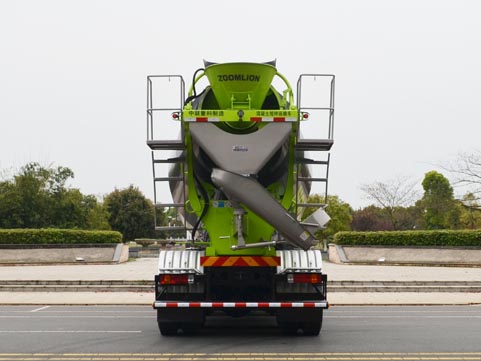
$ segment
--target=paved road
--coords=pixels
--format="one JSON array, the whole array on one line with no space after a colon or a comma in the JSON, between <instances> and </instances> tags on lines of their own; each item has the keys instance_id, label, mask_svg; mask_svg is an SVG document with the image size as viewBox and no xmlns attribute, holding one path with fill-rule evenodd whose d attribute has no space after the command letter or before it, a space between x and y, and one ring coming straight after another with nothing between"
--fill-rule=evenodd
<instances>
[{"instance_id":1,"label":"paved road","mask_svg":"<svg viewBox=\"0 0 481 361\"><path fill-rule=\"evenodd\" d=\"M204 330L197 336L161 337L157 328L154 311L147 307L139 306L90 306L86 307L44 306L0 306L0 360L105 360L211 360L293 360L423 360L458 360L462 359L481 360L481 306L471 306L419 307L415 306L393 307L333 307L326 312L323 329L320 337L290 337L281 335L272 318L263 316L233 319L220 316L209 319Z\"/></svg>"}]
</instances>

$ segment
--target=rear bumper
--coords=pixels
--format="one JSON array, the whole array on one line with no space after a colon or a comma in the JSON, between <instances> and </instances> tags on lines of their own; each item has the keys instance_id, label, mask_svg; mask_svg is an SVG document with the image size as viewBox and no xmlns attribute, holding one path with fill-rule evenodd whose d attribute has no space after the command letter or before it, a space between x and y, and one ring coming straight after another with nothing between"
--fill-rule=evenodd
<instances>
[{"instance_id":1,"label":"rear bumper","mask_svg":"<svg viewBox=\"0 0 481 361\"><path fill-rule=\"evenodd\" d=\"M153 309L178 308L193 308L216 309L230 309L234 308L255 309L266 309L270 308L274 309L289 308L315 308L326 309L330 306L327 301L312 301L290 302L188 302L166 301L156 301L153 305Z\"/></svg>"}]
</instances>

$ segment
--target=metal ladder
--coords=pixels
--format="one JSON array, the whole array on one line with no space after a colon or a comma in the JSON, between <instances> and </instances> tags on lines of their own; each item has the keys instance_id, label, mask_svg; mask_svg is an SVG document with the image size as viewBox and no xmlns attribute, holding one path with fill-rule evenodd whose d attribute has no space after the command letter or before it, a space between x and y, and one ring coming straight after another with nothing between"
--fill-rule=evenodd
<instances>
[{"instance_id":1,"label":"metal ladder","mask_svg":"<svg viewBox=\"0 0 481 361\"><path fill-rule=\"evenodd\" d=\"M312 158L308 158L305 156L296 156L295 169L296 179L295 186L296 198L295 196L296 206L295 213L298 214L298 208L305 207L325 207L327 203L328 182L330 161L330 153L324 154L330 150L334 142L333 138L334 122L334 102L335 76L330 74L301 74L297 83L297 105L299 112L300 119L295 150L299 152L315 152L316 156ZM315 80L318 78L325 79L330 83L329 96L329 102L327 107L303 106L302 101L302 81L307 78ZM318 113L327 112L327 137L313 139L301 138L301 127L304 114L309 114L310 110ZM299 202L299 192L300 182L319 182L325 184L324 197L324 203L313 203ZM321 177L301 176L301 168L306 165L311 165L320 169L325 175Z\"/></svg>"},{"instance_id":2,"label":"metal ladder","mask_svg":"<svg viewBox=\"0 0 481 361\"><path fill-rule=\"evenodd\" d=\"M184 133L182 125L180 127L180 139L176 140L168 139L155 139L154 128L156 125L156 114L163 123L167 115L174 118L175 114L180 123L179 117L182 110L185 97L185 84L181 75L156 75L147 77L147 145L151 148L154 192L155 218L155 230L166 232L168 236L176 232L183 232L185 238L189 229L186 224L185 217L182 217L182 225L171 225L169 220L169 225L158 225L158 219L157 214L159 210L175 208L176 221L178 221L179 211L185 215L186 190L185 167L185 158L182 154L174 157L166 157L166 152L171 151L178 151L178 153L186 149L184 139ZM179 105L172 107L154 107L154 81L169 81L176 79L180 86ZM161 184L165 186L169 181L174 181L181 182L182 192L182 201L178 203L174 202L168 203L158 201L159 190ZM158 176L156 173L156 164L179 164L181 176Z\"/></svg>"}]
</instances>

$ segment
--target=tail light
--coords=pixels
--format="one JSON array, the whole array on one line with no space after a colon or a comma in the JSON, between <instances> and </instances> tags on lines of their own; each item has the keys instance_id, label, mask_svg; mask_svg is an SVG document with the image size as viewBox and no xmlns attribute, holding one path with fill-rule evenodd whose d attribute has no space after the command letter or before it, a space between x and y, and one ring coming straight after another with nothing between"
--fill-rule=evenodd
<instances>
[{"instance_id":1,"label":"tail light","mask_svg":"<svg viewBox=\"0 0 481 361\"><path fill-rule=\"evenodd\" d=\"M314 284L318 284L322 283L322 274L318 273L296 273L294 274L288 274L287 277L287 282L290 283L303 283Z\"/></svg>"},{"instance_id":2,"label":"tail light","mask_svg":"<svg viewBox=\"0 0 481 361\"><path fill-rule=\"evenodd\" d=\"M178 285L193 284L194 282L194 275L192 274L161 274L159 278L159 283L162 285Z\"/></svg>"}]
</instances>

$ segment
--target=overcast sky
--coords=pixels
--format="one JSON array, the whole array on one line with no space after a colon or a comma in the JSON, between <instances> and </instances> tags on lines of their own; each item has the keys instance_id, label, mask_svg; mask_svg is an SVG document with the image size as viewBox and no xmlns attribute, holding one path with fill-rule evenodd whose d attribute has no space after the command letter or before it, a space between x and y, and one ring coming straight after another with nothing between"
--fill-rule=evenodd
<instances>
[{"instance_id":1,"label":"overcast sky","mask_svg":"<svg viewBox=\"0 0 481 361\"><path fill-rule=\"evenodd\" d=\"M202 66L203 59L219 62L236 61L262 62L277 59L277 67L293 84L301 73L336 73L336 110L335 143L331 155L330 194L336 194L356 208L368 204L359 188L360 184L386 180L403 175L421 181L426 172L456 156L458 152L481 148L481 3L475 0L331 1L208 1L38 1L0 0L0 169L17 169L28 162L68 166L76 173L73 185L86 194L102 195L134 183L150 198L153 194L150 153L146 145L145 112L146 76L150 74L181 74L188 83L194 70Z\"/></svg>"}]
</instances>

